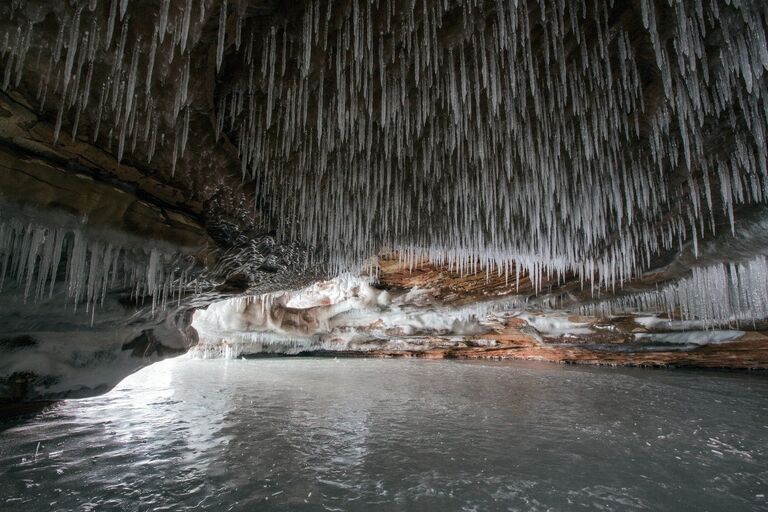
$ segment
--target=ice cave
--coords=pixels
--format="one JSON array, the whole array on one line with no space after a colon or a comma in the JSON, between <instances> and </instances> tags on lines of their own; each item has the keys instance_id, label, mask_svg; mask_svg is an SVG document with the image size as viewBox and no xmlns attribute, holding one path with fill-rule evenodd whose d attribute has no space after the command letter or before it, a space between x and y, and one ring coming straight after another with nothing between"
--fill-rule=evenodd
<instances>
[{"instance_id":1,"label":"ice cave","mask_svg":"<svg viewBox=\"0 0 768 512\"><path fill-rule=\"evenodd\" d=\"M768 0L0 0L0 510L551 511L571 510L768 511Z\"/></svg>"}]
</instances>

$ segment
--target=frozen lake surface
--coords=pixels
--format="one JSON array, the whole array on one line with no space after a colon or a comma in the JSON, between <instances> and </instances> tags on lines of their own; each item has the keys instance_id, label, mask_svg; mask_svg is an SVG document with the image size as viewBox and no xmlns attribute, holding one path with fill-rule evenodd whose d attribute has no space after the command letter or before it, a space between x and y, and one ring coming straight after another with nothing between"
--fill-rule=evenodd
<instances>
[{"instance_id":1,"label":"frozen lake surface","mask_svg":"<svg viewBox=\"0 0 768 512\"><path fill-rule=\"evenodd\" d=\"M180 359L161 363L136 373L104 397L63 402L34 417L0 424L0 510L66 510L319 510L412 510L416 511L573 510L725 511L768 510L768 379L764 374L595 368L532 363L483 363L420 360L306 359L287 358L240 361Z\"/></svg>"}]
</instances>

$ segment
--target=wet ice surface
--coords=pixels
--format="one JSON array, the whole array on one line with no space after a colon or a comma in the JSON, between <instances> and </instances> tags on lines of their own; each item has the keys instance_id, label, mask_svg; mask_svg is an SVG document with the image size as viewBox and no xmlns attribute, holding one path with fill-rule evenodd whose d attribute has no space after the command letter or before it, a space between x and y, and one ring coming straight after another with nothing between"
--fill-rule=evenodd
<instances>
[{"instance_id":1,"label":"wet ice surface","mask_svg":"<svg viewBox=\"0 0 768 512\"><path fill-rule=\"evenodd\" d=\"M764 375L709 372L582 368L530 363L485 363L388 360L278 359L235 361L182 359L159 364L139 372L103 397L66 402L32 419L5 425L0 437L0 509L5 510L435 510L768 510L768 379Z\"/></svg>"}]
</instances>

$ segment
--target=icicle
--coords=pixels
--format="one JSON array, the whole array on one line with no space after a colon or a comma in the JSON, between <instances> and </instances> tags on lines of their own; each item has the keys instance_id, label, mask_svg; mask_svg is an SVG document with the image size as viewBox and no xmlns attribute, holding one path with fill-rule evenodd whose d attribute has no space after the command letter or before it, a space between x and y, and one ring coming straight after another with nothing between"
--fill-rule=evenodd
<instances>
[{"instance_id":1,"label":"icicle","mask_svg":"<svg viewBox=\"0 0 768 512\"><path fill-rule=\"evenodd\" d=\"M117 13L118 1L120 0L111 0L107 23L107 29L106 36L104 40L104 47L106 51L111 47L112 38L114 34L114 30Z\"/></svg>"},{"instance_id":2,"label":"icicle","mask_svg":"<svg viewBox=\"0 0 768 512\"><path fill-rule=\"evenodd\" d=\"M39 301L53 298L55 289L63 290L66 302L70 304L75 312L83 305L93 321L97 304L103 305L105 297L110 288L116 286L118 273L134 287L145 287L156 305L165 307L167 293L174 275L174 263L180 256L163 253L156 248L150 248L144 257L135 256L120 263L118 256L122 253L127 255L128 250L117 247L96 237L89 236L84 230L72 227L46 226L6 217L0 224L0 290L10 280L19 291L21 300ZM59 272L62 260L67 262L63 279ZM47 298L45 292L46 286L48 290Z\"/></svg>"},{"instance_id":3,"label":"icicle","mask_svg":"<svg viewBox=\"0 0 768 512\"><path fill-rule=\"evenodd\" d=\"M180 46L182 55L186 49L189 32L191 16L192 6L192 0L187 0L184 10L183 15L182 25L180 39Z\"/></svg>"},{"instance_id":4,"label":"icicle","mask_svg":"<svg viewBox=\"0 0 768 512\"><path fill-rule=\"evenodd\" d=\"M169 10L171 0L161 0L159 19L157 27L157 31L159 38L160 43L163 42L167 31L167 27Z\"/></svg>"},{"instance_id":5,"label":"icicle","mask_svg":"<svg viewBox=\"0 0 768 512\"><path fill-rule=\"evenodd\" d=\"M220 70L223 59L226 32L227 12L227 0L223 0L221 7L218 31L218 38L216 58L217 72Z\"/></svg>"},{"instance_id":6,"label":"icicle","mask_svg":"<svg viewBox=\"0 0 768 512\"><path fill-rule=\"evenodd\" d=\"M265 18L265 26L252 27L244 2L234 3L232 67L242 69L217 85L214 130L217 140L227 126L234 134L244 180L254 181L261 215L279 225L280 242L297 241L317 249L305 260L340 270L354 266L386 247L411 266L428 259L462 273L496 269L516 274L516 287L546 291L571 274L596 296L617 289L646 271L656 256L690 243L696 253L704 251L699 238L718 234L720 219L727 219L734 234L741 207L768 203L768 156L765 145L768 60L765 19L751 2L640 2L636 8L641 24L630 29L616 16L631 8L619 3L542 0L533 3L478 0L342 2L311 0L284 19ZM128 0L112 0L98 14L80 13L90 1L64 8L55 36L41 44L45 58L37 91L43 107L56 109L55 139L64 123L79 125L86 116L97 140L103 122L120 155L128 139L132 151L141 130L151 160L158 149L173 154L174 169L198 126L189 127L194 96L190 93L192 14L217 18L216 69L220 74L227 45L228 3L160 0L144 69L140 43L130 30ZM30 39L21 23L2 38L4 88L20 83ZM96 108L86 109L93 66L100 69L106 56L112 65ZM169 113L159 110L151 97L162 89L174 103ZM81 52L84 26L89 28L88 57ZM112 41L119 20L119 40Z\"/></svg>"},{"instance_id":7,"label":"icicle","mask_svg":"<svg viewBox=\"0 0 768 512\"><path fill-rule=\"evenodd\" d=\"M158 43L158 33L156 30L153 35L149 53L145 84L145 93L148 97L151 91L153 74Z\"/></svg>"}]
</instances>

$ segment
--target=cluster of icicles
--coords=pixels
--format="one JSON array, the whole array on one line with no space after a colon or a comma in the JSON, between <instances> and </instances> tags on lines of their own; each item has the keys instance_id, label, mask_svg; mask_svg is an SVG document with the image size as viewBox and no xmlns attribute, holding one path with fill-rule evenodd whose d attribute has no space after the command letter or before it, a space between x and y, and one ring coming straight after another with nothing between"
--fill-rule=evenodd
<instances>
[{"instance_id":1,"label":"cluster of icicles","mask_svg":"<svg viewBox=\"0 0 768 512\"><path fill-rule=\"evenodd\" d=\"M179 299L190 283L191 262L178 255L170 255L156 248L144 250L121 247L85 234L82 230L70 227L50 227L27 222L9 220L0 222L0 290L10 285L26 300L41 301L60 294L75 310L83 304L93 323L96 306L103 306L107 293L115 289L130 290L130 298L142 304L149 295L152 310L165 308L172 300Z\"/></svg>"},{"instance_id":2,"label":"cluster of icicles","mask_svg":"<svg viewBox=\"0 0 768 512\"><path fill-rule=\"evenodd\" d=\"M581 314L607 316L624 313L653 311L684 320L699 320L710 326L727 324L748 325L752 320L768 318L768 257L760 256L746 262L721 264L694 268L691 275L676 282L665 286L656 291L634 294L582 307Z\"/></svg>"},{"instance_id":3,"label":"cluster of icicles","mask_svg":"<svg viewBox=\"0 0 768 512\"><path fill-rule=\"evenodd\" d=\"M185 152L188 140L191 102L190 83L192 44L199 38L206 20L206 0L195 4L197 11L193 20L193 0L185 0L181 8L170 0L161 0L157 12L146 12L145 6L134 0L134 10L129 9L129 0L77 0L73 2L11 0L0 7L0 21L4 22L5 33L0 32L0 54L2 58L2 89L9 90L20 86L26 65L35 71L40 79L32 88L41 107L49 106L46 102L53 95L57 113L53 141L58 141L64 121L71 127L71 136L74 140L80 132L81 116L87 116L92 132L88 136L92 142L112 151L120 162L127 153L150 164L158 147L172 150L173 169ZM54 41L36 32L35 27L54 17L59 28ZM171 111L163 111L160 105L165 94L173 96ZM146 26L153 27L150 34L144 34ZM221 11L227 13L226 0Z\"/></svg>"},{"instance_id":4,"label":"cluster of icicles","mask_svg":"<svg viewBox=\"0 0 768 512\"><path fill-rule=\"evenodd\" d=\"M415 261L424 258L465 270L476 265L530 274L537 288L545 275L575 274L594 289L617 287L647 267L652 256L713 233L719 214L734 222L734 207L768 200L765 133L768 126L768 45L765 38L768 3L760 0L637 1L523 0L307 0L296 19L249 17L247 0L160 0L154 12L135 0L52 2L12 0L0 9L7 31L1 35L4 90L19 85L28 59L35 59L40 78L37 93L41 105L52 93L59 99L57 135L65 117L76 136L81 115L91 115L92 141L115 148L117 157L138 148L149 162L158 145L172 149L174 163L185 152L193 103L190 88L192 53L206 29L216 37L216 70L223 69L216 93L215 134L226 134L238 146L244 178L253 180L273 219L283 221L282 235L321 249L335 271L342 271L387 247ZM55 41L36 36L35 27L51 9L56 12L59 31ZM92 81L96 64L111 67L101 84ZM173 95L171 111L160 110L159 94Z\"/></svg>"},{"instance_id":5,"label":"cluster of icicles","mask_svg":"<svg viewBox=\"0 0 768 512\"><path fill-rule=\"evenodd\" d=\"M549 0L530 2L498 0L494 15L488 15L488 2L415 0L400 2L382 0L358 2L307 2L298 39L292 27L275 26L261 34L260 51L242 52L243 79L219 98L218 129L236 135L245 177L255 179L265 199L270 197L274 216L288 217L290 234L312 245L327 246L339 269L386 246L413 260L425 258L463 270L475 265L530 274L538 287L546 274L574 273L594 287L615 288L648 265L652 256L711 233L720 212L733 223L735 205L766 201L767 51L765 32L768 4L760 1L628 2ZM648 91L648 75L656 77Z\"/></svg>"}]
</instances>

